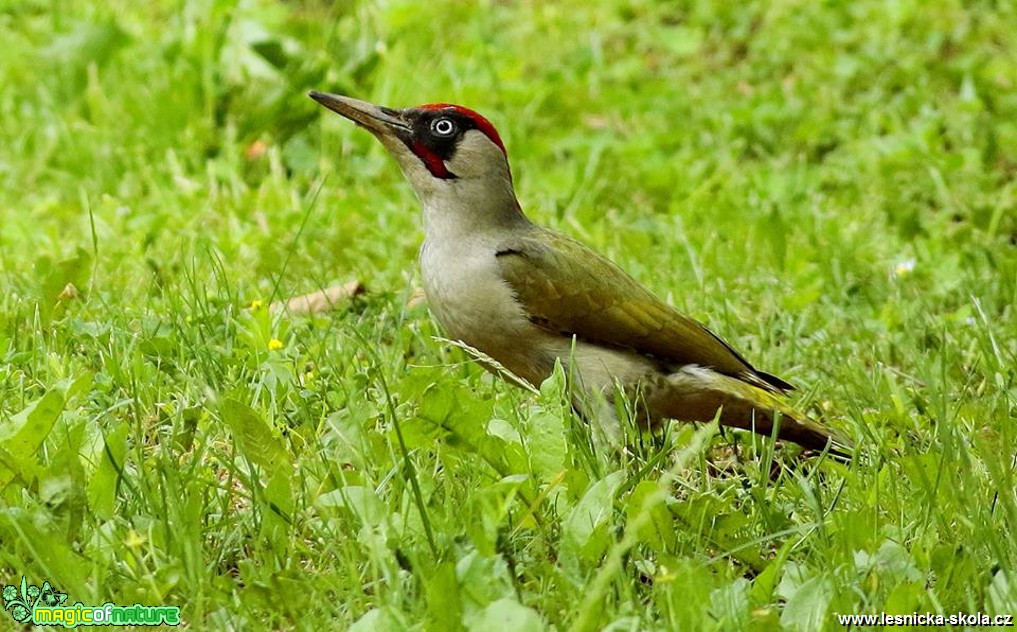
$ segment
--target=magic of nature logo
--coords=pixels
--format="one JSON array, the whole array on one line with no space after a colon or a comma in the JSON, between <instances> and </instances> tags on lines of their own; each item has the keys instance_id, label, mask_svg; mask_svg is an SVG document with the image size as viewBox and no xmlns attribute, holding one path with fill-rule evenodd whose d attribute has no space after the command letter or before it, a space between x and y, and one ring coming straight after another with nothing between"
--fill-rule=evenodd
<instances>
[{"instance_id":1,"label":"magic of nature logo","mask_svg":"<svg viewBox=\"0 0 1017 632\"><path fill-rule=\"evenodd\" d=\"M181 623L179 606L147 606L138 604L123 606L107 603L100 606L87 606L79 602L72 605L64 605L67 600L67 593L56 590L47 580L40 586L28 583L23 576L19 586L7 584L2 589L4 609L18 622L44 626L62 626L68 628L80 626L105 625L141 626L146 625L177 625Z\"/></svg>"}]
</instances>

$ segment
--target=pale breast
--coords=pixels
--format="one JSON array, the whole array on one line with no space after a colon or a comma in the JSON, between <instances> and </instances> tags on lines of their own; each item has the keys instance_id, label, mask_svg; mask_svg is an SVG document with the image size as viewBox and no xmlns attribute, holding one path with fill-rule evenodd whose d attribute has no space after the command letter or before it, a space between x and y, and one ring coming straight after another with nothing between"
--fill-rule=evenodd
<instances>
[{"instance_id":1,"label":"pale breast","mask_svg":"<svg viewBox=\"0 0 1017 632\"><path fill-rule=\"evenodd\" d=\"M625 383L638 380L654 370L651 361L630 352L606 348L580 340L573 344L571 337L548 331L532 324L510 288L502 279L493 245L461 241L445 248L437 248L426 239L420 253L422 274L429 307L449 338L461 341L489 356L523 379L537 386L551 374L556 359L576 373L583 388L599 392L610 389L616 380Z\"/></svg>"},{"instance_id":2,"label":"pale breast","mask_svg":"<svg viewBox=\"0 0 1017 632\"><path fill-rule=\"evenodd\" d=\"M421 249L420 260L425 291L430 309L449 336L481 350L497 359L503 348L518 342L530 325L510 289L501 279L493 249L488 249L462 242L445 248L436 248L426 240Z\"/></svg>"}]
</instances>

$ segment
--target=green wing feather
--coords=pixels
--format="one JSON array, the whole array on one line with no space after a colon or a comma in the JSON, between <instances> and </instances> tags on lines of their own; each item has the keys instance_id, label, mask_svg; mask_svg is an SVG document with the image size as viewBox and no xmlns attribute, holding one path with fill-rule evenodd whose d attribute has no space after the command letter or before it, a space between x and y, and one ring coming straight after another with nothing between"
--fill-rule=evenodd
<instances>
[{"instance_id":1,"label":"green wing feather","mask_svg":"<svg viewBox=\"0 0 1017 632\"><path fill-rule=\"evenodd\" d=\"M525 236L516 236L499 248L498 257L502 276L525 307L533 322L547 329L609 346L629 348L672 365L698 364L744 380L774 392L788 391L794 387L780 379L754 369L739 353L697 321L679 312L656 297L616 265L580 243L558 233L536 227Z\"/></svg>"}]
</instances>

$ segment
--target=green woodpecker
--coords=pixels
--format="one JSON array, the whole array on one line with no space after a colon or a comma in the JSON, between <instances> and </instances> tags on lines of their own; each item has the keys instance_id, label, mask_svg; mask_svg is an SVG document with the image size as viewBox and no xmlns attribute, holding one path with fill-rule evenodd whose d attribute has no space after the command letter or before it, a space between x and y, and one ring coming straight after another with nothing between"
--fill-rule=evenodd
<instances>
[{"instance_id":1,"label":"green woodpecker","mask_svg":"<svg viewBox=\"0 0 1017 632\"><path fill-rule=\"evenodd\" d=\"M460 106L442 103L395 110L347 97L311 91L310 98L370 131L397 161L423 207L424 241L419 255L427 304L449 337L476 349L524 381L536 386L550 376L559 361L570 378L574 405L586 418L595 418L611 437L619 431L612 398L620 391L626 393L639 423L652 424L660 420L711 421L771 436L775 415L779 418L778 436L814 450L845 450L850 443L788 407L779 396L794 388L782 379L758 370L721 338L659 299L613 263L577 241L534 224L523 213L516 197L504 144L492 124L480 114Z\"/></svg>"}]
</instances>

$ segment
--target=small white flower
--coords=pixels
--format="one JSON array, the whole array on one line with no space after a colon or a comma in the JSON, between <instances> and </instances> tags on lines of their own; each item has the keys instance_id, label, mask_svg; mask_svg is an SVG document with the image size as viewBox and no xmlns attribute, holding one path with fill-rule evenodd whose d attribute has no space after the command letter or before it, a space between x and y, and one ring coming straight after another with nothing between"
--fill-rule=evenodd
<instances>
[{"instance_id":1,"label":"small white flower","mask_svg":"<svg viewBox=\"0 0 1017 632\"><path fill-rule=\"evenodd\" d=\"M913 272L916 266L916 260L913 258L909 258L898 262L895 266L892 275L898 278L903 277Z\"/></svg>"}]
</instances>

